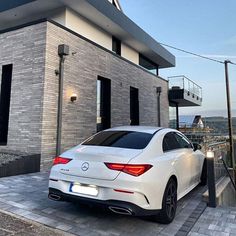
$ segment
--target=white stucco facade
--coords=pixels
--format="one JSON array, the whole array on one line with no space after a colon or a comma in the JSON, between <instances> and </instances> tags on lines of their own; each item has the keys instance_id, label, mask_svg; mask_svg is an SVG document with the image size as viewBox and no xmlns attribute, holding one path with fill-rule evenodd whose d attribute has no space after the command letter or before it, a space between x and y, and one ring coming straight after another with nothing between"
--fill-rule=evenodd
<instances>
[{"instance_id":1,"label":"white stucco facade","mask_svg":"<svg viewBox=\"0 0 236 236\"><path fill-rule=\"evenodd\" d=\"M52 20L56 21L57 23L61 24L66 27L83 36L88 39L109 50L112 50L112 35L102 29L74 11L70 9L66 8L68 9L62 9L59 11L54 15L53 14ZM121 56L130 61L138 65L139 63L139 53L135 50L128 46L122 42L121 43Z\"/></svg>"}]
</instances>

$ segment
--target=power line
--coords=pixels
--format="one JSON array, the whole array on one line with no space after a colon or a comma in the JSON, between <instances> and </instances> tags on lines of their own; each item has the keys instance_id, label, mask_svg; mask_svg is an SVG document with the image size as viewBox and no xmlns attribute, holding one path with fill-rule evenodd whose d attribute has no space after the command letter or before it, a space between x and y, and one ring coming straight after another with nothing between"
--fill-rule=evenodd
<instances>
[{"instance_id":1,"label":"power line","mask_svg":"<svg viewBox=\"0 0 236 236\"><path fill-rule=\"evenodd\" d=\"M172 46L162 43L159 42L159 44L160 44L167 47L183 52L194 56L199 57L204 59L213 61L219 63L224 64L224 61L217 60L209 57L205 56L195 53L187 51L183 49L182 49ZM230 61L229 63L235 65L236 65L236 63Z\"/></svg>"},{"instance_id":2,"label":"power line","mask_svg":"<svg viewBox=\"0 0 236 236\"><path fill-rule=\"evenodd\" d=\"M233 61L229 61L230 64L236 65L236 63L232 62Z\"/></svg>"}]
</instances>

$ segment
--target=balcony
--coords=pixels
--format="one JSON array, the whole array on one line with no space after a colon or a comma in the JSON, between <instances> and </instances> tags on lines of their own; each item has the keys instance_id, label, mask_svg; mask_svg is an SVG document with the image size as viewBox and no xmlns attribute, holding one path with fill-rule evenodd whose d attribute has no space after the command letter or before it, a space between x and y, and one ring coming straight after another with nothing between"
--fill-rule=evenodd
<instances>
[{"instance_id":1,"label":"balcony","mask_svg":"<svg viewBox=\"0 0 236 236\"><path fill-rule=\"evenodd\" d=\"M168 77L169 81L169 105L172 107L177 107L175 106L182 107L197 106L201 106L202 102L202 88L198 85L186 77L182 75L183 76L176 76Z\"/></svg>"}]
</instances>

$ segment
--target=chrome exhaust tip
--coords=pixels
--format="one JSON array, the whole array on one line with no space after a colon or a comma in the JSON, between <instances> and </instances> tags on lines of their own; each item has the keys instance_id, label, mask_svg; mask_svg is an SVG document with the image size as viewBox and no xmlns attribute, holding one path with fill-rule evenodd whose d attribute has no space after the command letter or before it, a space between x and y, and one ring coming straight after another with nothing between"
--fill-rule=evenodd
<instances>
[{"instance_id":1,"label":"chrome exhaust tip","mask_svg":"<svg viewBox=\"0 0 236 236\"><path fill-rule=\"evenodd\" d=\"M109 210L117 214L128 215L132 215L132 212L128 209L120 207L111 206L107 207L109 208Z\"/></svg>"},{"instance_id":2,"label":"chrome exhaust tip","mask_svg":"<svg viewBox=\"0 0 236 236\"><path fill-rule=\"evenodd\" d=\"M50 193L49 195L48 193L48 198L55 201L61 201L61 196L54 194Z\"/></svg>"}]
</instances>

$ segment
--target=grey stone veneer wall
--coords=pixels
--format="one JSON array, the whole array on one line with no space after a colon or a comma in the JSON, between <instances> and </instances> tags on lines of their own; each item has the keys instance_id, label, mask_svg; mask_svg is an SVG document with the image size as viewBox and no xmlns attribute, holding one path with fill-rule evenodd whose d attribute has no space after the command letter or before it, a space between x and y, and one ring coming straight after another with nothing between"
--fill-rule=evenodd
<instances>
[{"instance_id":1,"label":"grey stone veneer wall","mask_svg":"<svg viewBox=\"0 0 236 236\"><path fill-rule=\"evenodd\" d=\"M155 88L160 85L163 89L161 96L161 112L162 126L168 126L169 114L168 91L168 86L167 81L160 79L155 76L96 46L53 24L48 21L47 28L46 65L44 96L42 138L42 153L47 157L55 154L56 116L58 78L55 74L55 69L58 69L59 59L57 53L58 44L66 44L70 46L70 51L75 53L68 55L65 62L63 119L62 145L64 150L79 143L84 139L96 132L96 85L98 76L102 76L111 80L111 126L129 125L130 121L130 85L139 89L140 113L140 125L157 125L157 97ZM79 97L75 103L70 102L70 95L75 92Z\"/></svg>"},{"instance_id":2,"label":"grey stone veneer wall","mask_svg":"<svg viewBox=\"0 0 236 236\"><path fill-rule=\"evenodd\" d=\"M79 143L84 139L96 132L96 87L97 77L101 76L111 80L111 126L129 125L130 121L130 85L139 89L140 113L140 125L157 125L157 96L155 90L156 86L161 86L163 90L161 97L161 112L162 126L168 126L168 82L152 75L113 54L108 52L49 22L44 22L6 33L0 34L0 76L2 65L13 63L13 74L8 142L7 146L0 147L0 151L14 151L42 154L41 159L43 163L51 162L51 158L55 155L58 87L58 78L55 74L55 70L59 68L59 60L57 49L59 44L68 44L73 55L67 56L65 64L63 118L62 146L63 150L71 147ZM76 93L78 97L77 102L71 103L70 98L72 93Z\"/></svg>"},{"instance_id":3,"label":"grey stone veneer wall","mask_svg":"<svg viewBox=\"0 0 236 236\"><path fill-rule=\"evenodd\" d=\"M2 65L13 64L13 71L11 95L10 109L9 126L8 141L7 146L0 146L0 151L15 151L23 153L31 153L40 154L41 148L42 112L42 104L45 60L46 36L47 22L0 34L0 82L1 84Z\"/></svg>"}]
</instances>

